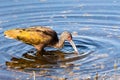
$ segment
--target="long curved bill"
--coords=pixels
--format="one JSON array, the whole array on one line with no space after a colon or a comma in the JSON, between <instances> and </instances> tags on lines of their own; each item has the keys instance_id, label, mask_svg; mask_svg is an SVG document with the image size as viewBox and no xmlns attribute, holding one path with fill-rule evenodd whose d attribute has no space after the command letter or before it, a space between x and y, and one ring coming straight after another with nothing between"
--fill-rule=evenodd
<instances>
[{"instance_id":1,"label":"long curved bill","mask_svg":"<svg viewBox=\"0 0 120 80\"><path fill-rule=\"evenodd\" d=\"M74 44L73 40L71 40L69 41L73 48L75 52L75 54L79 54L78 49L76 47L75 42Z\"/></svg>"}]
</instances>

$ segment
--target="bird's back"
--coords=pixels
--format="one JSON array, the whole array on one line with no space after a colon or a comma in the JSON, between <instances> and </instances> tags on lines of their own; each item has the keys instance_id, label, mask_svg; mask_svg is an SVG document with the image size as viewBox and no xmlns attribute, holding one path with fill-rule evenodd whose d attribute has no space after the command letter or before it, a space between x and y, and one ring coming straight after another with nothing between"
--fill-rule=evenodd
<instances>
[{"instance_id":1,"label":"bird's back","mask_svg":"<svg viewBox=\"0 0 120 80\"><path fill-rule=\"evenodd\" d=\"M19 28L8 30L4 32L5 35L11 38L16 39L28 44L33 45L45 44L46 45L53 45L58 42L58 40L57 33L53 30L51 28L45 27L37 26L35 27L23 28Z\"/></svg>"}]
</instances>

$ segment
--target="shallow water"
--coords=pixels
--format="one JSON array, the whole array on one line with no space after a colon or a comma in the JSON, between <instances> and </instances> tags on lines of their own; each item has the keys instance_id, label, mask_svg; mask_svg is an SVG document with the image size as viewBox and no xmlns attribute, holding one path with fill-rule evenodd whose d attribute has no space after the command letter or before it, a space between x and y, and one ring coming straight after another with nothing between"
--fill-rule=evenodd
<instances>
[{"instance_id":1,"label":"shallow water","mask_svg":"<svg viewBox=\"0 0 120 80\"><path fill-rule=\"evenodd\" d=\"M32 71L35 71L36 77L34 77L38 80L44 80L44 79L53 80L62 79L75 80L96 79L98 75L98 80L103 80L101 79L110 80L119 80L120 76L120 57L119 53L120 44L119 46L120 40L120 10L119 12L120 5L120 1L118 0L63 0L32 0L28 1L24 0L1 0L0 3L0 56L1 60L0 61L0 78L3 80L14 80L18 79L23 80L29 79L27 80L33 80L34 78L33 74L34 72ZM41 64L40 62L38 69L35 65L35 67L31 66L24 66L22 70L18 70L17 68L21 68L22 62L19 61L24 60L29 62L29 63L23 61L25 65L31 64L30 63L30 61L29 57L25 57L24 54L27 53L30 55L34 56L33 54L35 51L33 47L22 43L18 41L5 38L3 34L4 31L9 29L16 28L21 28L25 27L26 28L31 26L35 26L37 25L46 26L51 28L55 30L59 35L62 31L66 30L72 33L73 35L73 39L80 53L79 56L83 55L81 59L81 57L75 59L76 55L71 54L73 50L69 43L65 41L65 45L61 52L57 51L61 54L66 56L63 57L63 56L56 59L54 56L54 58L53 63L45 64L46 63ZM15 61L13 60L18 61L16 66L12 66L10 69L10 65L6 65L6 62L10 62ZM51 58L53 59L53 57L48 56L46 59L46 57L39 60L43 61L47 59L51 62L52 62ZM57 49L50 48L46 48L46 50L51 51L55 50ZM93 51L92 53L86 56L84 56L87 52L91 52L89 51ZM18 63L20 62L21 64Z\"/></svg>"}]
</instances>

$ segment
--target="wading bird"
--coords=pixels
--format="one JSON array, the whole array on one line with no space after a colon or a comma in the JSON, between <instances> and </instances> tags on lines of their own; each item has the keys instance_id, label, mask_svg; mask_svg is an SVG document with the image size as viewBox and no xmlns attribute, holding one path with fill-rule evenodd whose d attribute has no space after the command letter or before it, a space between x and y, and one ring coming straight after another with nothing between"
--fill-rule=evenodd
<instances>
[{"instance_id":1,"label":"wading bird","mask_svg":"<svg viewBox=\"0 0 120 80\"><path fill-rule=\"evenodd\" d=\"M5 31L4 34L6 37L14 39L19 40L27 44L34 46L38 51L39 52L40 52L44 51L44 47L49 46L56 48L62 48L64 45L65 40L67 40L72 46L75 52L73 52L78 54L78 51L72 39L72 37L71 33L70 33L66 31L65 31L62 33L61 34L59 40L57 34L54 30L51 30L53 29L47 27L35 26L36 27L22 28L18 28Z\"/></svg>"}]
</instances>

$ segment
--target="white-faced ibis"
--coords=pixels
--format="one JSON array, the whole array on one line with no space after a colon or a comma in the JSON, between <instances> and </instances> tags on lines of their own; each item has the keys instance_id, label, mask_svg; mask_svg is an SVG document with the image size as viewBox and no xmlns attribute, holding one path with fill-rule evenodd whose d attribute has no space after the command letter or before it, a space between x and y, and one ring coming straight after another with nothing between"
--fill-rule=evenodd
<instances>
[{"instance_id":1,"label":"white-faced ibis","mask_svg":"<svg viewBox=\"0 0 120 80\"><path fill-rule=\"evenodd\" d=\"M44 49L44 47L49 46L56 48L62 48L64 44L65 39L66 40L69 41L75 51L75 53L78 53L78 51L72 39L72 37L71 33L70 33L66 31L65 31L61 34L59 40L57 34L54 30L53 30L50 28L46 27L36 26L37 27L22 28L18 28L5 31L4 34L5 36L13 39L19 40L25 43L33 46L40 52L42 52Z\"/></svg>"}]
</instances>

